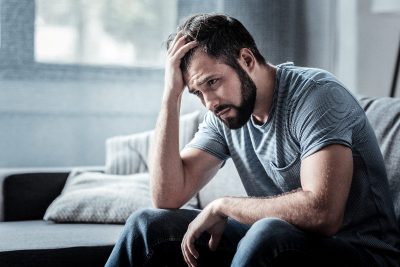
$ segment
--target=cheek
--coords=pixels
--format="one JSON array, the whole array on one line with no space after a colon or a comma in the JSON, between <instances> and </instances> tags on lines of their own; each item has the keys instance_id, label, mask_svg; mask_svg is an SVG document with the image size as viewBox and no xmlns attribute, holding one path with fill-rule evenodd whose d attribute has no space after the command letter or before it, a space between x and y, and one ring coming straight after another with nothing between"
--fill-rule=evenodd
<instances>
[{"instance_id":1,"label":"cheek","mask_svg":"<svg viewBox=\"0 0 400 267\"><path fill-rule=\"evenodd\" d=\"M222 91L224 92L221 99L225 100L225 102L227 101L236 106L240 105L242 101L242 96L240 84L239 86L236 84L231 85L233 86L227 87Z\"/></svg>"}]
</instances>

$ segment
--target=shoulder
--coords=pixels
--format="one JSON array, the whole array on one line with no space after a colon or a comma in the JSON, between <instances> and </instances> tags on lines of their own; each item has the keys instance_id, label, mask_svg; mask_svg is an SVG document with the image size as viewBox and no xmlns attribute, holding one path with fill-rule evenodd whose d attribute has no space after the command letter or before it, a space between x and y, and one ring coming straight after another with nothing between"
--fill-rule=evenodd
<instances>
[{"instance_id":1,"label":"shoulder","mask_svg":"<svg viewBox=\"0 0 400 267\"><path fill-rule=\"evenodd\" d=\"M334 75L324 69L300 67L291 65L285 65L280 68L279 81L280 87L279 89L281 97L286 97L287 106L296 109L305 105L309 107L316 106L326 105L326 107L339 104L354 105L355 108L362 109L356 99L352 94Z\"/></svg>"}]
</instances>

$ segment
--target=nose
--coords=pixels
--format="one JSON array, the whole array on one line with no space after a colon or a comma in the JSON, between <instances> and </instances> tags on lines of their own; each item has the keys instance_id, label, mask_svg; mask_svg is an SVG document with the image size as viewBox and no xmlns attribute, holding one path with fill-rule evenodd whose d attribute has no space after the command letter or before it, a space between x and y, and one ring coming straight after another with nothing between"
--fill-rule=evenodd
<instances>
[{"instance_id":1,"label":"nose","mask_svg":"<svg viewBox=\"0 0 400 267\"><path fill-rule=\"evenodd\" d=\"M214 112L215 108L219 105L219 99L215 94L211 93L205 93L207 94L203 94L205 105L207 109Z\"/></svg>"}]
</instances>

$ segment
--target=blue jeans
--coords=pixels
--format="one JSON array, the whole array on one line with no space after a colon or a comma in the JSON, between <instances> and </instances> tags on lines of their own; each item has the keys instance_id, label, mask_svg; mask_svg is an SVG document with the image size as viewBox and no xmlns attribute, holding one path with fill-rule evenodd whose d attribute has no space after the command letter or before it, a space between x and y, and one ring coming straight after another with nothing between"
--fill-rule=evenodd
<instances>
[{"instance_id":1,"label":"blue jeans","mask_svg":"<svg viewBox=\"0 0 400 267\"><path fill-rule=\"evenodd\" d=\"M198 266L217 267L229 266L238 267L243 266L371 266L371 261L367 260L368 255L352 246L337 238L331 237L325 237L305 232L282 220L275 218L265 218L249 226L229 218L217 251L213 252L208 249L209 234L205 233L196 241L196 247L199 252ZM181 242L189 223L201 212L197 210L183 210L143 209L132 214L128 220L121 235L114 248L106 264L107 267L116 266L168 266L173 267L186 266L181 251Z\"/></svg>"}]
</instances>

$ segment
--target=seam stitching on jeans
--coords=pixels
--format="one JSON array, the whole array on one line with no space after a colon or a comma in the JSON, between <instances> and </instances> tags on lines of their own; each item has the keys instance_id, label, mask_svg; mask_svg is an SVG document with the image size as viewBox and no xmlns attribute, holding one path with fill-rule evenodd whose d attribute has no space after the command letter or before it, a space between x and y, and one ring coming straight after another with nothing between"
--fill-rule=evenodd
<instances>
[{"instance_id":1,"label":"seam stitching on jeans","mask_svg":"<svg viewBox=\"0 0 400 267\"><path fill-rule=\"evenodd\" d=\"M152 256L154 252L153 246L154 247L159 245L159 244L171 241L182 241L182 239L180 238L171 238L173 237L165 239L159 241L152 245L152 247L146 255L146 259L142 266L142 267L146 266L149 260Z\"/></svg>"}]
</instances>

